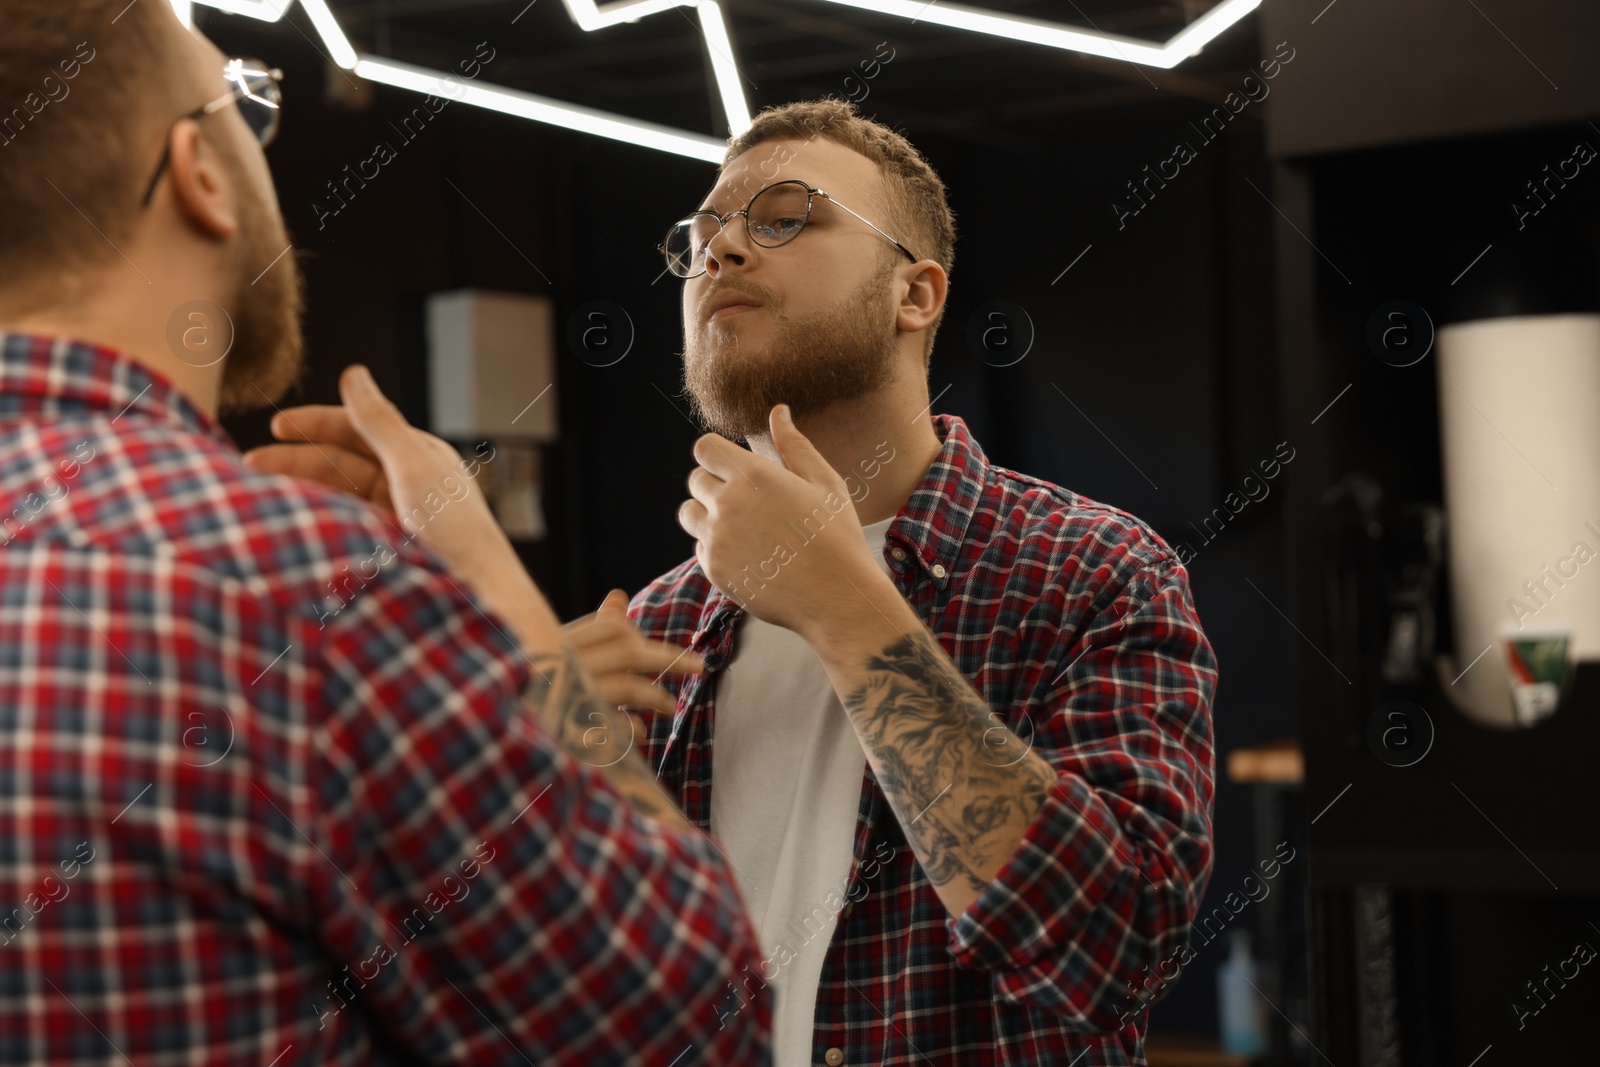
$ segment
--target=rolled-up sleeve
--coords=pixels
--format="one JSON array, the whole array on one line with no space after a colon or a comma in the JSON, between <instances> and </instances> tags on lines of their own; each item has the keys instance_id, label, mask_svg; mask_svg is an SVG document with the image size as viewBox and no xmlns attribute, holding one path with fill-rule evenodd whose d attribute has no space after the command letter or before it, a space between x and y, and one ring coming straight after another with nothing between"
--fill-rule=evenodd
<instances>
[{"instance_id":1,"label":"rolled-up sleeve","mask_svg":"<svg viewBox=\"0 0 1600 1067\"><path fill-rule=\"evenodd\" d=\"M1185 944L1211 872L1214 761L1210 712L1218 673L1214 652L1201 628L1182 565L1170 557L1141 567L1084 625L1061 624L1053 641L1038 638L1050 665L1014 720L1059 776L1019 846L994 879L961 915L948 919L949 948L960 965L992 971L997 995L1062 1014L1074 1028L1103 1033L1127 1026L1129 1009L1142 1008L1143 982Z\"/></svg>"}]
</instances>

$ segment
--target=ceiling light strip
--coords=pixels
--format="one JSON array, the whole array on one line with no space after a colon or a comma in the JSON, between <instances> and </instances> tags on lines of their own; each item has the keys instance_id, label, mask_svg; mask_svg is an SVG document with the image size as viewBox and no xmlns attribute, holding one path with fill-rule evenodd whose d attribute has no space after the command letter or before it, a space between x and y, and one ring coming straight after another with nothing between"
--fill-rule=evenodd
<instances>
[{"instance_id":1,"label":"ceiling light strip","mask_svg":"<svg viewBox=\"0 0 1600 1067\"><path fill-rule=\"evenodd\" d=\"M531 94L480 83L467 84L439 72L380 57L357 55L325 0L300 0L335 64L370 80L423 93L435 93L502 113L714 163L720 162L726 148L721 140ZM986 35L1170 69L1254 11L1263 0L1224 0L1161 46L1113 34L1093 33L1057 24L934 0L825 0L832 3ZM749 128L751 118L726 23L716 0L621 0L600 6L590 0L562 0L568 12L578 26L588 32L684 6L696 7L728 127L735 137ZM192 0L223 11L269 21L280 20L293 0ZM191 0L171 0L181 19Z\"/></svg>"},{"instance_id":2,"label":"ceiling light strip","mask_svg":"<svg viewBox=\"0 0 1600 1067\"><path fill-rule=\"evenodd\" d=\"M1130 38L1083 31L1043 21L1014 16L1003 16L990 11L946 3L941 0L827 0L836 4L972 32L1156 66L1163 66L1164 54L1160 47Z\"/></svg>"},{"instance_id":3,"label":"ceiling light strip","mask_svg":"<svg viewBox=\"0 0 1600 1067\"><path fill-rule=\"evenodd\" d=\"M227 13L249 17L273 23L281 19L292 0L196 0L194 1ZM174 8L178 7L177 0L174 0Z\"/></svg>"},{"instance_id":4,"label":"ceiling light strip","mask_svg":"<svg viewBox=\"0 0 1600 1067\"><path fill-rule=\"evenodd\" d=\"M751 115L741 82L742 76L733 57L733 49L719 5L711 0L702 0L697 5L702 30L731 135L736 138L751 126Z\"/></svg>"},{"instance_id":5,"label":"ceiling light strip","mask_svg":"<svg viewBox=\"0 0 1600 1067\"><path fill-rule=\"evenodd\" d=\"M591 0L563 0L565 7L575 23L583 30L592 31L627 22L635 22L644 17L683 6L695 6L696 0L622 0L599 7Z\"/></svg>"},{"instance_id":6,"label":"ceiling light strip","mask_svg":"<svg viewBox=\"0 0 1600 1067\"><path fill-rule=\"evenodd\" d=\"M1168 41L1163 49L1173 57L1172 66L1183 59L1198 52L1203 46L1220 35L1259 7L1263 0L1226 0L1204 14Z\"/></svg>"},{"instance_id":7,"label":"ceiling light strip","mask_svg":"<svg viewBox=\"0 0 1600 1067\"><path fill-rule=\"evenodd\" d=\"M447 76L439 72L382 58L362 55L354 64L354 73L366 79L580 132L587 133L713 163L720 163L726 148L725 142L713 137L690 133L528 93Z\"/></svg>"},{"instance_id":8,"label":"ceiling light strip","mask_svg":"<svg viewBox=\"0 0 1600 1067\"><path fill-rule=\"evenodd\" d=\"M326 0L300 0L301 5L311 20L335 64L347 70L354 69L357 63L357 54L326 4Z\"/></svg>"}]
</instances>

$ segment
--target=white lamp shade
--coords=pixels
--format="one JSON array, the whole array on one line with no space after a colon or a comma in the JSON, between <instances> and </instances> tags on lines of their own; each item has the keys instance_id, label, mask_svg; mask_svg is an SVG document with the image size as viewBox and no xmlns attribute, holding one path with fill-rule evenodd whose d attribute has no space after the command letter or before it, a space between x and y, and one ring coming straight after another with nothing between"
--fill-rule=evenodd
<instances>
[{"instance_id":1,"label":"white lamp shade","mask_svg":"<svg viewBox=\"0 0 1600 1067\"><path fill-rule=\"evenodd\" d=\"M1456 699L1482 723L1515 725L1502 638L1556 629L1567 631L1572 659L1600 659L1600 562L1586 562L1600 551L1600 314L1562 314L1489 319L1448 325L1438 332L1438 386L1446 504L1450 523L1450 560L1456 633Z\"/></svg>"}]
</instances>

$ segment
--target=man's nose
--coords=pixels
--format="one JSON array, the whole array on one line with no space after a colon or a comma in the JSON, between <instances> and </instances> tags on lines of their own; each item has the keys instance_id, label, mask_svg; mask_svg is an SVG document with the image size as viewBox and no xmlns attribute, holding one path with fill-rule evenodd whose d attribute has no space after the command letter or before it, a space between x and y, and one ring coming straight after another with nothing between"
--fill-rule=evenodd
<instances>
[{"instance_id":1,"label":"man's nose","mask_svg":"<svg viewBox=\"0 0 1600 1067\"><path fill-rule=\"evenodd\" d=\"M707 245L705 270L710 277L716 277L725 266L743 267L747 265L751 249L743 217L739 216L726 223Z\"/></svg>"}]
</instances>

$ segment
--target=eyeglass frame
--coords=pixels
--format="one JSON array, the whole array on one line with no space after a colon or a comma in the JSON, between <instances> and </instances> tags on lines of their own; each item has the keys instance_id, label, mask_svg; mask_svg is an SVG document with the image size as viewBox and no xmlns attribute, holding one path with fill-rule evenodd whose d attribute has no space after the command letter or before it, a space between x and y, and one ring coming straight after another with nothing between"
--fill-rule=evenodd
<instances>
[{"instance_id":1,"label":"eyeglass frame","mask_svg":"<svg viewBox=\"0 0 1600 1067\"><path fill-rule=\"evenodd\" d=\"M814 197L820 196L858 219L894 245L913 263L921 261L907 247L864 217L839 201L825 190L812 186L802 179L787 179L766 186L753 195L743 208L721 215L708 209L700 209L686 215L674 222L656 250L669 260L668 269L671 270L671 255L666 252L665 246L673 231L679 226L698 216L709 216L719 223L719 235L734 216L743 214L747 236L754 245L764 248L777 248L792 242L809 225ZM807 202L804 220L794 234L775 246L762 244L751 231L749 211L755 200L772 189L784 184L798 184L806 190ZM699 271L688 275L673 275L686 281L706 273L706 268L703 264ZM708 252L710 243L718 234L714 234L705 244Z\"/></svg>"},{"instance_id":2,"label":"eyeglass frame","mask_svg":"<svg viewBox=\"0 0 1600 1067\"><path fill-rule=\"evenodd\" d=\"M246 62L260 64L260 68L251 68L252 73L263 74L271 78L275 86L281 86L283 71L279 68L266 68L262 61L249 57L230 57L223 69L224 79L238 82L232 90L177 118L169 125L161 157L148 183L140 204L141 208L148 206L156 187L170 162L171 130L181 121L199 119L215 113L242 99L248 98L275 111L281 111L280 103L255 96L243 82L242 77L236 79L234 75L243 73ZM279 124L278 118L274 116L273 120L257 138L263 149L275 139Z\"/></svg>"}]
</instances>

